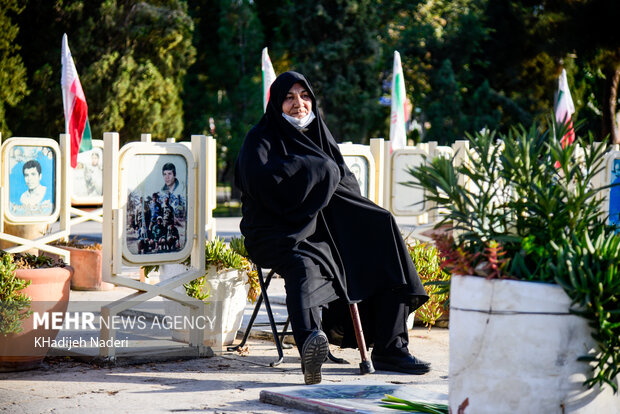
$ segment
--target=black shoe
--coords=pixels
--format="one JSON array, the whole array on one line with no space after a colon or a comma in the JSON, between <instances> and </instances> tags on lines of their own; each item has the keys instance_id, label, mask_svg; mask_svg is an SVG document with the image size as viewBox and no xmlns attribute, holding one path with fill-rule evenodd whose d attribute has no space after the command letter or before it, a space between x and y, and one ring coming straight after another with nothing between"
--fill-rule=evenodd
<instances>
[{"instance_id":1,"label":"black shoe","mask_svg":"<svg viewBox=\"0 0 620 414\"><path fill-rule=\"evenodd\" d=\"M411 355L388 356L376 355L373 352L371 359L375 369L379 370L399 372L418 375L426 373L430 371L431 364L418 359Z\"/></svg>"},{"instance_id":2,"label":"black shoe","mask_svg":"<svg viewBox=\"0 0 620 414\"><path fill-rule=\"evenodd\" d=\"M301 357L302 361L302 371L304 375L305 384L309 385L313 384L317 384L321 382L321 371L322 365L327 358L329 351L329 346L327 337L325 333L319 330L317 330L312 332L303 344Z\"/></svg>"}]
</instances>

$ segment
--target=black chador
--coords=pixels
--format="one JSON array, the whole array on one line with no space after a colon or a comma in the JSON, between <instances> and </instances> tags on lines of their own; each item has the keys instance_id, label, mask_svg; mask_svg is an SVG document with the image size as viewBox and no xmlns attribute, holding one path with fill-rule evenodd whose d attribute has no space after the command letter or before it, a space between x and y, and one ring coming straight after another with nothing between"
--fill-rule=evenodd
<instances>
[{"instance_id":1,"label":"black chador","mask_svg":"<svg viewBox=\"0 0 620 414\"><path fill-rule=\"evenodd\" d=\"M294 335L299 348L311 331L322 325L318 307L323 307L322 327L332 341L344 346L356 346L347 305L358 301L367 342L384 349L380 352L394 352L396 348L407 346L407 333L405 323L408 313L415 310L428 299L393 216L361 195L357 181L346 165L336 142L323 121L310 85L303 75L295 72L286 72L278 77L271 86L268 107L260 121L246 136L236 164L235 181L242 193L243 218L240 226L250 258L261 267L273 269L285 279L287 306L293 325ZM290 88L297 83L305 86L311 97L314 120L302 129L283 118L282 105Z\"/></svg>"}]
</instances>

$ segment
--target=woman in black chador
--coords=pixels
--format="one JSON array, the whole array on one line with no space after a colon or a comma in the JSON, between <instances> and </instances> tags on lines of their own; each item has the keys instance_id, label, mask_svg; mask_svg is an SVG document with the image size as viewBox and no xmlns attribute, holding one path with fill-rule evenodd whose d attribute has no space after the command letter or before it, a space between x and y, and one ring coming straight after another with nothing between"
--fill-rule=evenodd
<instances>
[{"instance_id":1,"label":"woman in black chador","mask_svg":"<svg viewBox=\"0 0 620 414\"><path fill-rule=\"evenodd\" d=\"M259 266L275 270L285 281L287 307L296 343L301 356L305 382L311 384L321 382L321 366L329 353L328 340L344 347L355 347L355 337L348 309L348 303L358 303L367 344L374 344L371 359L376 369L421 374L430 371L430 364L413 357L408 350L407 316L428 299L395 221L391 214L362 196L357 181L345 164L336 142L322 119L309 83L302 74L287 71L276 78L270 89L270 97L266 112L258 124L246 136L237 161L235 180L242 193L243 216L241 228L250 257Z\"/></svg>"}]
</instances>

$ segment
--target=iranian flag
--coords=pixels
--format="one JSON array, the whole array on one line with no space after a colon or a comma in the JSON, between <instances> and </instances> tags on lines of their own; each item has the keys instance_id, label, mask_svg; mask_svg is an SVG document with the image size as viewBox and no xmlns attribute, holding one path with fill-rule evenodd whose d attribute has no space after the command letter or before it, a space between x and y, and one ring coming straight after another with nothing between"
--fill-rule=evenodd
<instances>
[{"instance_id":1,"label":"iranian flag","mask_svg":"<svg viewBox=\"0 0 620 414\"><path fill-rule=\"evenodd\" d=\"M389 137L392 151L406 147L406 117L407 111L405 110L406 102L406 96L404 79L399 51L394 51L393 71L391 89L391 111L390 130Z\"/></svg>"},{"instance_id":2,"label":"iranian flag","mask_svg":"<svg viewBox=\"0 0 620 414\"><path fill-rule=\"evenodd\" d=\"M566 134L561 138L562 148L573 143L575 139L575 133L571 116L575 111L574 104L569 90L566 72L563 68L558 80L558 90L555 105L555 117L557 124L564 125L568 128Z\"/></svg>"},{"instance_id":3,"label":"iranian flag","mask_svg":"<svg viewBox=\"0 0 620 414\"><path fill-rule=\"evenodd\" d=\"M65 121L65 132L70 135L71 157L71 168L77 167L77 156L80 149L87 150L92 148L90 128L88 121L88 109L85 97L68 44L68 39L65 33L62 40L61 59L62 68L61 83L63 98L63 102Z\"/></svg>"},{"instance_id":4,"label":"iranian flag","mask_svg":"<svg viewBox=\"0 0 620 414\"><path fill-rule=\"evenodd\" d=\"M267 106L269 99L269 95L270 87L274 80L275 80L276 76L272 63L269 57L267 46L262 51L261 67L262 71L263 89L263 97L264 111L266 111Z\"/></svg>"}]
</instances>

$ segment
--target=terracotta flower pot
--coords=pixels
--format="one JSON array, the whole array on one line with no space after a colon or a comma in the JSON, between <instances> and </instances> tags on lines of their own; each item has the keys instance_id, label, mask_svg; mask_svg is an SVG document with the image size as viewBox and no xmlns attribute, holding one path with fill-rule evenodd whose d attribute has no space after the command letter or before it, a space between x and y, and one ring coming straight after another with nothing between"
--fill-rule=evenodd
<instances>
[{"instance_id":1,"label":"terracotta flower pot","mask_svg":"<svg viewBox=\"0 0 620 414\"><path fill-rule=\"evenodd\" d=\"M5 335L0 334L0 371L14 371L32 369L38 367L46 355L49 348L49 342L55 339L60 329L46 329L40 328L34 329L34 314L22 321L22 329L20 333ZM69 300L70 286L70 281L73 271L72 267L68 266L64 268L17 269L17 277L32 282L23 292L32 299L31 310L41 315L47 312L66 312Z\"/></svg>"},{"instance_id":2,"label":"terracotta flower pot","mask_svg":"<svg viewBox=\"0 0 620 414\"><path fill-rule=\"evenodd\" d=\"M84 249L66 246L57 246L70 252L70 260L71 266L75 269L71 281L71 289L76 290L94 291L103 290L110 290L114 288L114 284L109 283L102 281L102 253L101 249Z\"/></svg>"}]
</instances>

